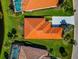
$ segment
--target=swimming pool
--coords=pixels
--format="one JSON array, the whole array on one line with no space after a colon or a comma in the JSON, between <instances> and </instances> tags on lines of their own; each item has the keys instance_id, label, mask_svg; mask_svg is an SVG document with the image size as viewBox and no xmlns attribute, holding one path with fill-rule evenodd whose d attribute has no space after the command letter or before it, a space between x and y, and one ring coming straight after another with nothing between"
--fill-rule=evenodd
<instances>
[{"instance_id":1,"label":"swimming pool","mask_svg":"<svg viewBox=\"0 0 79 59\"><path fill-rule=\"evenodd\" d=\"M12 52L11 57L12 55L11 59L18 59L19 51L19 46L14 45L12 48Z\"/></svg>"},{"instance_id":2,"label":"swimming pool","mask_svg":"<svg viewBox=\"0 0 79 59\"><path fill-rule=\"evenodd\" d=\"M21 2L21 0L14 0L14 2Z\"/></svg>"},{"instance_id":3,"label":"swimming pool","mask_svg":"<svg viewBox=\"0 0 79 59\"><path fill-rule=\"evenodd\" d=\"M22 5L21 7L22 3L21 5L22 0L16 0L12 1L14 2L14 8L16 12L22 11Z\"/></svg>"}]
</instances>

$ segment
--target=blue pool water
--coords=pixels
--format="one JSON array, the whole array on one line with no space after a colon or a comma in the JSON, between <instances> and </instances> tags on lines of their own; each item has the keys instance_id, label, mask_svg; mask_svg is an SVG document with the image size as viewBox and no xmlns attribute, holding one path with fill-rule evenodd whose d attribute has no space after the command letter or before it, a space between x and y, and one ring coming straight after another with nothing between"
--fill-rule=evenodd
<instances>
[{"instance_id":1,"label":"blue pool water","mask_svg":"<svg viewBox=\"0 0 79 59\"><path fill-rule=\"evenodd\" d=\"M19 51L19 47L13 47L12 50L12 59L18 59Z\"/></svg>"},{"instance_id":2,"label":"blue pool water","mask_svg":"<svg viewBox=\"0 0 79 59\"><path fill-rule=\"evenodd\" d=\"M21 11L22 10L21 7L21 1L23 0L14 0L14 3L15 11Z\"/></svg>"},{"instance_id":3,"label":"blue pool water","mask_svg":"<svg viewBox=\"0 0 79 59\"><path fill-rule=\"evenodd\" d=\"M21 2L21 0L14 0L14 2Z\"/></svg>"},{"instance_id":4,"label":"blue pool water","mask_svg":"<svg viewBox=\"0 0 79 59\"><path fill-rule=\"evenodd\" d=\"M21 11L21 4L19 3L15 3L15 7L16 11Z\"/></svg>"}]
</instances>

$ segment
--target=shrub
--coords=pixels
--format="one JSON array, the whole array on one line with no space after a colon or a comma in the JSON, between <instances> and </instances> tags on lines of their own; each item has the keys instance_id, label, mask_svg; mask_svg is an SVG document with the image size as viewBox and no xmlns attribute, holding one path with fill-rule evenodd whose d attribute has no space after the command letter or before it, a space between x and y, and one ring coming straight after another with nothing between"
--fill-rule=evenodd
<instances>
[{"instance_id":1,"label":"shrub","mask_svg":"<svg viewBox=\"0 0 79 59\"><path fill-rule=\"evenodd\" d=\"M8 55L9 56L7 52L4 52L4 55L5 59L8 59Z\"/></svg>"},{"instance_id":2,"label":"shrub","mask_svg":"<svg viewBox=\"0 0 79 59\"><path fill-rule=\"evenodd\" d=\"M12 28L12 34L16 34L16 29L14 28Z\"/></svg>"},{"instance_id":3,"label":"shrub","mask_svg":"<svg viewBox=\"0 0 79 59\"><path fill-rule=\"evenodd\" d=\"M13 36L11 32L8 32L8 37L12 39Z\"/></svg>"},{"instance_id":4,"label":"shrub","mask_svg":"<svg viewBox=\"0 0 79 59\"><path fill-rule=\"evenodd\" d=\"M66 52L64 47L60 47L59 50L60 54L64 57L67 56L67 52Z\"/></svg>"}]
</instances>

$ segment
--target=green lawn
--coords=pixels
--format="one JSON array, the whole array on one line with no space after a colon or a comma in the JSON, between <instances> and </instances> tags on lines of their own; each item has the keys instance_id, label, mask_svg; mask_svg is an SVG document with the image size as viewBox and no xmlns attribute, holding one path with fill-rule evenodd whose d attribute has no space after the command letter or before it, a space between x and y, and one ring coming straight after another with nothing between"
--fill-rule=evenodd
<instances>
[{"instance_id":1,"label":"green lawn","mask_svg":"<svg viewBox=\"0 0 79 59\"><path fill-rule=\"evenodd\" d=\"M27 40L33 43L40 44L46 46L48 49L53 48L53 51L51 53L52 56L59 57L63 59L71 59L72 49L72 45L66 44L65 45L63 40ZM62 57L59 51L59 47L61 47L61 46L65 48L68 54L68 56L66 57Z\"/></svg>"},{"instance_id":2,"label":"green lawn","mask_svg":"<svg viewBox=\"0 0 79 59\"><path fill-rule=\"evenodd\" d=\"M11 44L11 42L7 35L9 31L11 31L12 28L16 28L18 24L17 19L19 17L15 17L15 14L14 16L10 10L9 11L9 7L8 7L10 2L8 1L10 0L1 0L2 6L4 17L4 31L5 31L4 35L4 39L3 46L0 59L5 59L4 56L4 52L8 52L9 54L10 49L9 51Z\"/></svg>"}]
</instances>

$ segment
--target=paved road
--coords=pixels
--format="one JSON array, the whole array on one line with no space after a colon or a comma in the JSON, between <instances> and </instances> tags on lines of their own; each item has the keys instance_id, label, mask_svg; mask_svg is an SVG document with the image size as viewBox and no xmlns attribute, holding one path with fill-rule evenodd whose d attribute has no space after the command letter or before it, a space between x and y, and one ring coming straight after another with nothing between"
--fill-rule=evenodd
<instances>
[{"instance_id":1,"label":"paved road","mask_svg":"<svg viewBox=\"0 0 79 59\"><path fill-rule=\"evenodd\" d=\"M75 36L74 36L76 41L78 42L78 34L77 36L78 32L77 33L78 25L78 19L76 18L78 18L77 14L78 10L78 5L77 7L78 1L79 0L72 0L74 1L73 6L74 4L74 9L76 9L75 16L75 29L74 33L75 31ZM72 59L78 59L78 45L74 46L73 45L73 50Z\"/></svg>"}]
</instances>

